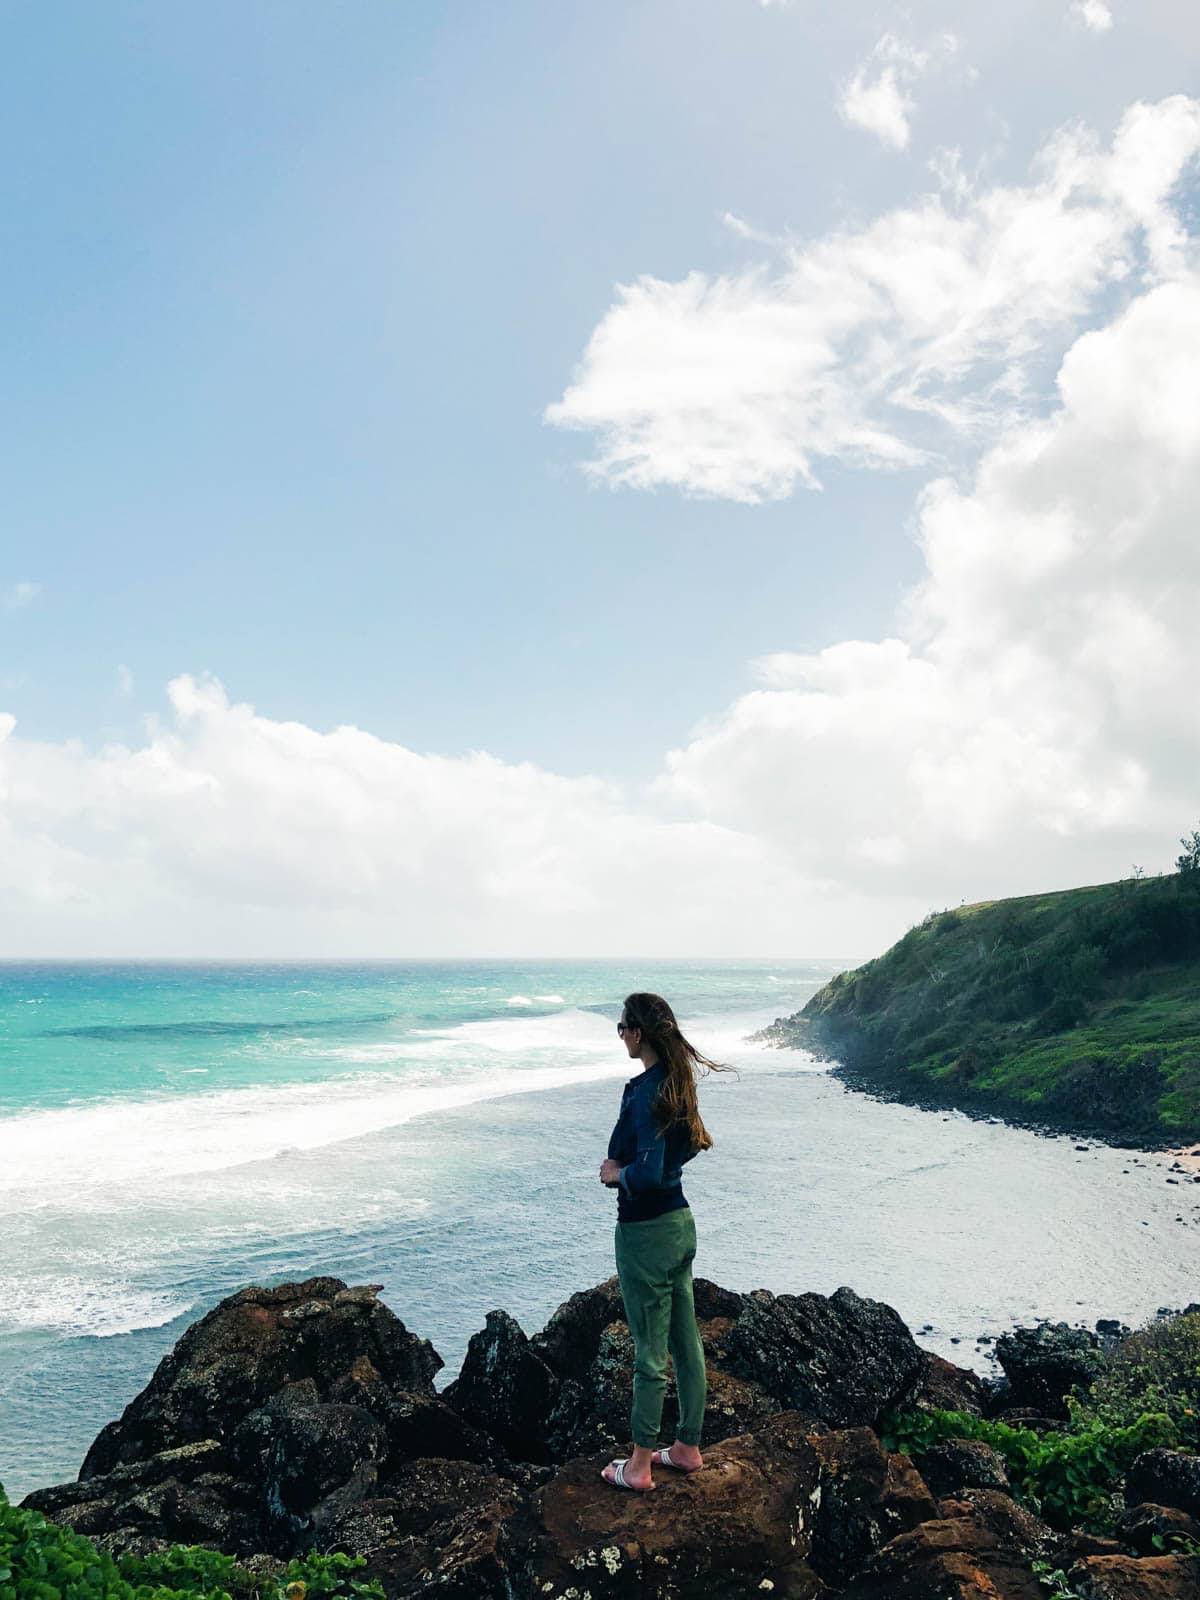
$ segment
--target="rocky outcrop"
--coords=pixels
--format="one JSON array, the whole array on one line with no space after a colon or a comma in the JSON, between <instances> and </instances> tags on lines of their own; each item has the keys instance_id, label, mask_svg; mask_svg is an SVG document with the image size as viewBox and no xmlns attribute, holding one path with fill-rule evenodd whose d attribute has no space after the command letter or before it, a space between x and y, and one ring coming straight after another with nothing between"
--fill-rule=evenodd
<instances>
[{"instance_id":1,"label":"rocky outcrop","mask_svg":"<svg viewBox=\"0 0 1200 1600\"><path fill-rule=\"evenodd\" d=\"M939 1497L960 1495L966 1489L993 1489L1008 1493L1011 1486L1003 1459L984 1441L952 1438L943 1441L922 1452L917 1459L917 1464L931 1491Z\"/></svg>"},{"instance_id":2,"label":"rocky outcrop","mask_svg":"<svg viewBox=\"0 0 1200 1600\"><path fill-rule=\"evenodd\" d=\"M935 1353L928 1352L925 1376L913 1402L918 1408L957 1411L980 1416L988 1415L993 1403L993 1388L988 1382L972 1371L958 1367Z\"/></svg>"},{"instance_id":3,"label":"rocky outcrop","mask_svg":"<svg viewBox=\"0 0 1200 1600\"><path fill-rule=\"evenodd\" d=\"M898 1534L907 1532L938 1514L932 1494L907 1455L886 1453L876 1434L868 1427L832 1432L810 1440L819 1464L812 1564L821 1577L836 1588L846 1584L870 1557Z\"/></svg>"},{"instance_id":4,"label":"rocky outcrop","mask_svg":"<svg viewBox=\"0 0 1200 1600\"><path fill-rule=\"evenodd\" d=\"M1100 1336L1089 1330L1060 1323L1015 1329L996 1340L995 1352L1008 1384L1001 1400L1005 1417L1015 1408L1026 1408L1056 1420L1067 1418L1066 1397L1081 1387L1085 1387L1097 1377L1105 1363Z\"/></svg>"},{"instance_id":5,"label":"rocky outcrop","mask_svg":"<svg viewBox=\"0 0 1200 1600\"><path fill-rule=\"evenodd\" d=\"M931 1519L890 1541L842 1592L846 1600L969 1600L1046 1600L1032 1567L1033 1560L1042 1558L1054 1546L1051 1531L1005 1496L989 1491L979 1491L948 1515Z\"/></svg>"},{"instance_id":6,"label":"rocky outcrop","mask_svg":"<svg viewBox=\"0 0 1200 1600\"><path fill-rule=\"evenodd\" d=\"M1200 1517L1200 1456L1162 1448L1145 1451L1135 1459L1126 1479L1126 1501L1128 1505L1150 1502L1171 1506L1182 1510L1195 1517Z\"/></svg>"},{"instance_id":7,"label":"rocky outcrop","mask_svg":"<svg viewBox=\"0 0 1200 1600\"><path fill-rule=\"evenodd\" d=\"M320 1399L360 1361L366 1361L391 1389L433 1395L433 1376L444 1363L428 1342L409 1333L400 1319L377 1299L379 1284L351 1289L337 1278L321 1277L268 1289L250 1287L226 1299L188 1330L160 1364L147 1388L96 1438L80 1470L83 1480L169 1449L212 1437L226 1439L248 1415L291 1384L308 1381Z\"/></svg>"},{"instance_id":8,"label":"rocky outcrop","mask_svg":"<svg viewBox=\"0 0 1200 1600\"><path fill-rule=\"evenodd\" d=\"M896 1312L882 1303L862 1298L845 1286L827 1298L817 1294L776 1296L762 1289L745 1297L743 1309L725 1342L733 1372L759 1383L781 1406L805 1412L835 1427L873 1425L884 1412L913 1401L925 1377L927 1359Z\"/></svg>"},{"instance_id":9,"label":"rocky outcrop","mask_svg":"<svg viewBox=\"0 0 1200 1600\"><path fill-rule=\"evenodd\" d=\"M513 1456L532 1461L547 1461L550 1457L546 1436L547 1421L561 1384L558 1376L533 1348L517 1322L503 1310L488 1312L485 1328L471 1338L458 1379L444 1391L444 1400L466 1419L489 1431Z\"/></svg>"},{"instance_id":10,"label":"rocky outcrop","mask_svg":"<svg viewBox=\"0 0 1200 1600\"><path fill-rule=\"evenodd\" d=\"M1054 1531L1010 1499L1002 1461L977 1440L945 1439L914 1460L886 1449L872 1425L888 1410L945 1393L985 1403L970 1374L926 1358L893 1310L840 1288L833 1296L734 1294L698 1280L695 1299L710 1372L703 1470L690 1476L660 1468L652 1494L619 1493L600 1478L606 1458L627 1452L632 1348L615 1279L571 1297L533 1337L497 1310L471 1341L459 1378L439 1398L431 1382L441 1357L378 1300L376 1289L323 1278L232 1295L187 1332L122 1416L97 1437L78 1481L35 1492L23 1502L119 1551L145 1551L167 1542L202 1543L263 1563L311 1550L360 1554L390 1600L583 1600L820 1600L1042 1600L1034 1563L1070 1571L1076 1594L1098 1600L1197 1594L1195 1558L1187 1554L1200 1459L1174 1451L1146 1451L1128 1478L1134 1505L1117 1526L1122 1542ZM1026 1392L1048 1406L1065 1369L1037 1339L1013 1370L1039 1367Z\"/></svg>"},{"instance_id":11,"label":"rocky outcrop","mask_svg":"<svg viewBox=\"0 0 1200 1600\"><path fill-rule=\"evenodd\" d=\"M229 1297L188 1330L119 1420L104 1428L85 1457L78 1482L32 1493L23 1503L120 1547L150 1534L169 1541L209 1543L236 1554L287 1553L309 1546L336 1510L374 1494L381 1483L414 1457L438 1456L504 1466L508 1460L499 1441L471 1427L434 1394L432 1378L443 1362L428 1342L409 1333L400 1319L377 1299L378 1285L351 1289L339 1279L317 1278L272 1289L249 1288Z\"/></svg>"},{"instance_id":12,"label":"rocky outcrop","mask_svg":"<svg viewBox=\"0 0 1200 1600\"><path fill-rule=\"evenodd\" d=\"M657 1489L650 1495L616 1494L600 1480L596 1459L571 1462L534 1496L531 1542L517 1592L544 1595L547 1600L588 1592L594 1600L672 1595L680 1600L725 1600L777 1592L821 1594L822 1586L808 1567L820 1463L806 1436L807 1419L780 1415L753 1434L728 1439L708 1451L704 1471L689 1477L664 1475Z\"/></svg>"}]
</instances>

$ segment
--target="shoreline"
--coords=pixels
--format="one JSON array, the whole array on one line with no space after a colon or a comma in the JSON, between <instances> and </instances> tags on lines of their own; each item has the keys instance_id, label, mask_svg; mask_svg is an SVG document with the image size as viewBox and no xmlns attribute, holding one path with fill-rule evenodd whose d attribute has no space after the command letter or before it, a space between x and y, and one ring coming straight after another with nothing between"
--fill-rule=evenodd
<instances>
[{"instance_id":1,"label":"shoreline","mask_svg":"<svg viewBox=\"0 0 1200 1600\"><path fill-rule=\"evenodd\" d=\"M959 1112L973 1120L1006 1126L1050 1138L1086 1139L1116 1150L1127 1150L1151 1156L1195 1160L1195 1171L1200 1172L1200 1146L1166 1147L1154 1144L1150 1135L1123 1134L1085 1118L1057 1119L1016 1109L1013 1102L982 1096L939 1094L927 1084L918 1087L899 1077L876 1078L870 1071L829 1054L831 1076L855 1092L885 1103L895 1103L930 1112Z\"/></svg>"},{"instance_id":2,"label":"shoreline","mask_svg":"<svg viewBox=\"0 0 1200 1600\"><path fill-rule=\"evenodd\" d=\"M932 1084L916 1081L905 1072L867 1068L836 1052L819 1038L815 1029L797 1028L790 1019L781 1017L753 1038L778 1049L799 1049L828 1064L830 1076L853 1091L880 1102L900 1104L930 1112L959 1112L973 1120L1003 1125L1047 1137L1086 1139L1113 1148L1176 1161L1190 1174L1200 1175L1200 1140L1171 1145L1155 1143L1153 1130L1121 1132L1084 1116L1037 1115L1016 1102L992 1095L971 1094L969 1090L940 1091Z\"/></svg>"}]
</instances>

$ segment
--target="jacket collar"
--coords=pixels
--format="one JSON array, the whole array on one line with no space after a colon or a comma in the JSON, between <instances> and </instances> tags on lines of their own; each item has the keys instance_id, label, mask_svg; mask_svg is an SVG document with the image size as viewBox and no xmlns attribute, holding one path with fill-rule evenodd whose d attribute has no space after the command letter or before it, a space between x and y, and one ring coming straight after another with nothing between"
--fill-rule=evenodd
<instances>
[{"instance_id":1,"label":"jacket collar","mask_svg":"<svg viewBox=\"0 0 1200 1600\"><path fill-rule=\"evenodd\" d=\"M629 1080L629 1087L649 1080L653 1078L665 1075L666 1065L661 1058L650 1067L644 1069L637 1076Z\"/></svg>"}]
</instances>

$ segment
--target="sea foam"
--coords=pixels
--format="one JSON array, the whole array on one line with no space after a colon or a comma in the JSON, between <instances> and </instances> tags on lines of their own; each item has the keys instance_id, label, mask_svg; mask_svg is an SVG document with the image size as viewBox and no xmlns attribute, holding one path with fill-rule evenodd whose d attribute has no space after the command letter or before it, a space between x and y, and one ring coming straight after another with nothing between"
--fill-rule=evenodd
<instances>
[{"instance_id":1,"label":"sea foam","mask_svg":"<svg viewBox=\"0 0 1200 1600\"><path fill-rule=\"evenodd\" d=\"M120 1189L136 1204L135 1191L181 1174L219 1171L271 1158L286 1150L311 1150L399 1126L421 1116L509 1094L561 1087L586 1080L628 1075L628 1061L614 1057L609 1026L595 1014L569 1010L551 1017L478 1021L391 1042L314 1049L337 1066L375 1064L377 1071L342 1072L323 1080L28 1112L0 1119L0 1215L63 1197L86 1209L89 1195L103 1192L106 1206Z\"/></svg>"}]
</instances>

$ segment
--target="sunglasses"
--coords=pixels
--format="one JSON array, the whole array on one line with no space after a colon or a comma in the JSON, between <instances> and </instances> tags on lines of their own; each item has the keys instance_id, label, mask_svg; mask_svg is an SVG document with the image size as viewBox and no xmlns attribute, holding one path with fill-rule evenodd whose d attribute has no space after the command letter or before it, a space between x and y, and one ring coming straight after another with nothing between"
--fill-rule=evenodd
<instances>
[{"instance_id":1,"label":"sunglasses","mask_svg":"<svg viewBox=\"0 0 1200 1600\"><path fill-rule=\"evenodd\" d=\"M626 1032L639 1031L634 1025L619 1022L616 1026L616 1030L619 1036L623 1038Z\"/></svg>"}]
</instances>

